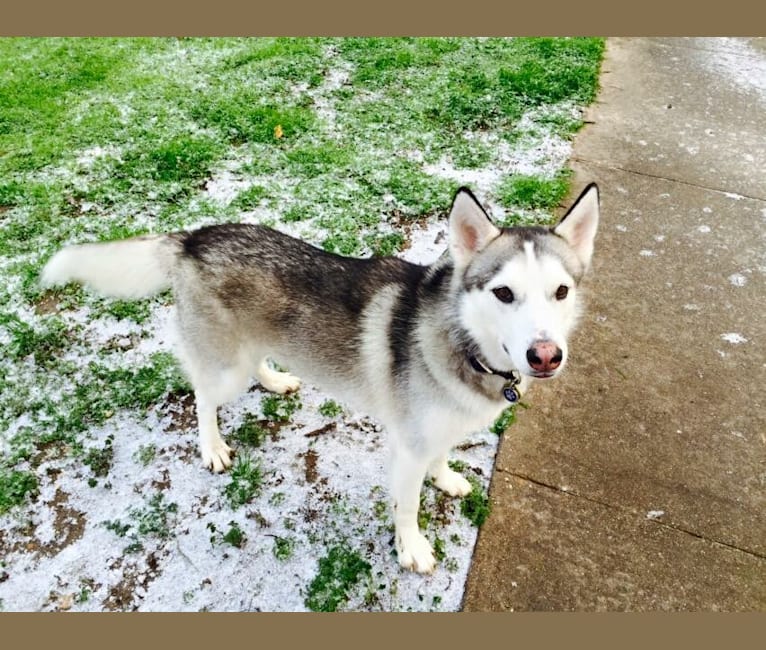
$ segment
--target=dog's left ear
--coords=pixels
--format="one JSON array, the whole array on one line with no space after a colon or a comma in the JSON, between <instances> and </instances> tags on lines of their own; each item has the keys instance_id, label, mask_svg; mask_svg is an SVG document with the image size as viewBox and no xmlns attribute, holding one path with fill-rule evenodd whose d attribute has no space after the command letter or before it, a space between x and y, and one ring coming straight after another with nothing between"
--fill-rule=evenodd
<instances>
[{"instance_id":1,"label":"dog's left ear","mask_svg":"<svg viewBox=\"0 0 766 650\"><path fill-rule=\"evenodd\" d=\"M583 191L559 223L553 228L553 232L565 239L573 249L585 269L590 265L599 218L599 192L596 183L591 183Z\"/></svg>"},{"instance_id":2,"label":"dog's left ear","mask_svg":"<svg viewBox=\"0 0 766 650\"><path fill-rule=\"evenodd\" d=\"M451 255L457 267L463 267L467 265L475 254L482 250L502 232L493 224L471 191L462 186L455 194L449 217L449 246Z\"/></svg>"}]
</instances>

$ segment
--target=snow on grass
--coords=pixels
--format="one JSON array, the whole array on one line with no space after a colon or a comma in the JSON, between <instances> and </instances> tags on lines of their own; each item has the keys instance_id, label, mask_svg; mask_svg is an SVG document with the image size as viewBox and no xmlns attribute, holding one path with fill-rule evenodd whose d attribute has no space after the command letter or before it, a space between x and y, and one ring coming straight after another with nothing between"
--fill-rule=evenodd
<instances>
[{"instance_id":1,"label":"snow on grass","mask_svg":"<svg viewBox=\"0 0 766 650\"><path fill-rule=\"evenodd\" d=\"M0 498L0 610L299 611L309 607L379 611L454 611L459 609L478 529L461 512L461 500L446 497L427 482L423 490L420 524L438 554L439 566L431 577L400 570L396 560L387 484L385 432L364 414L352 412L315 387L303 385L293 403L276 400L255 383L238 400L219 409L220 428L241 459L250 459L251 500L239 506L229 497L237 473L213 474L201 468L190 389L168 378L169 391L156 386L172 369L163 355L175 345L172 301L165 295L143 302L136 312L86 293L38 294L20 272L33 273L59 245L226 221L261 222L329 249L346 246L356 254L367 255L389 235L402 258L425 265L439 257L447 247L445 215L455 186L469 184L497 220L508 216L498 200L498 187L511 174L550 179L562 171L570 151L569 132L561 124L579 122L583 107L570 101L540 104L524 111L516 124L464 130L460 137L484 156L480 164L457 160L443 125L421 133L391 133L414 116L354 126L356 120L394 109L384 85L359 85L356 62L342 56L343 44L336 41L313 48L311 42L215 40L150 42L110 89L87 88L73 108L76 124L85 123L94 107L114 109L122 133L69 150L58 162L16 174L32 187L47 187L53 195L11 205L2 215L22 227L49 212L55 215L29 247L12 238L0 268L8 276L0 326L0 345L16 352L0 364L5 426L0 439L8 463L0 466L0 481L16 501L4 511ZM242 142L212 125L189 120L185 103L219 95L222 112L237 92L263 93L264 101L310 107L317 128L279 143ZM499 437L486 429L470 436L453 454L456 468L487 491ZM157 181L175 137L213 148L191 180ZM347 583L327 572L328 558L355 559L359 574ZM546 218L545 212L519 205L510 214L519 223ZM273 59L286 76L251 73L249 63L264 66ZM145 103L162 80L171 105ZM294 411L283 422L274 420L274 405ZM313 55L321 76L309 74ZM29 492L16 500L17 484ZM409 84L420 72L408 68Z\"/></svg>"}]
</instances>

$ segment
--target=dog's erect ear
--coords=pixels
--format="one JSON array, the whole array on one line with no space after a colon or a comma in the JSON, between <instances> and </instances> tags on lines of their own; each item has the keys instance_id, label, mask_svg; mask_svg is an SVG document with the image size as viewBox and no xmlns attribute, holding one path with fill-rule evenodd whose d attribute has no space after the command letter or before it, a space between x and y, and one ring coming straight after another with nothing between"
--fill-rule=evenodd
<instances>
[{"instance_id":1,"label":"dog's erect ear","mask_svg":"<svg viewBox=\"0 0 766 650\"><path fill-rule=\"evenodd\" d=\"M502 232L493 224L471 191L462 186L457 192L454 198L449 217L449 243L450 253L457 267L466 266L474 255L483 249Z\"/></svg>"},{"instance_id":2,"label":"dog's erect ear","mask_svg":"<svg viewBox=\"0 0 766 650\"><path fill-rule=\"evenodd\" d=\"M575 252L586 270L589 266L593 251L595 238L599 219L599 197L598 186L594 183L590 183L583 191L573 205L557 225L553 228L553 232L565 239Z\"/></svg>"}]
</instances>

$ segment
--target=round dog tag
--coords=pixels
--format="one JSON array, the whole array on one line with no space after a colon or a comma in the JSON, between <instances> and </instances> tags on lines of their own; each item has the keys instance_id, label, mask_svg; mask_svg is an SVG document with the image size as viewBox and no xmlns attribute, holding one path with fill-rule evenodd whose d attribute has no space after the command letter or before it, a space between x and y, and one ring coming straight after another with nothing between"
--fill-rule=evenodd
<instances>
[{"instance_id":1,"label":"round dog tag","mask_svg":"<svg viewBox=\"0 0 766 650\"><path fill-rule=\"evenodd\" d=\"M506 385L503 389L503 394L506 400L511 403L515 403L519 400L520 396L515 386L511 385Z\"/></svg>"}]
</instances>

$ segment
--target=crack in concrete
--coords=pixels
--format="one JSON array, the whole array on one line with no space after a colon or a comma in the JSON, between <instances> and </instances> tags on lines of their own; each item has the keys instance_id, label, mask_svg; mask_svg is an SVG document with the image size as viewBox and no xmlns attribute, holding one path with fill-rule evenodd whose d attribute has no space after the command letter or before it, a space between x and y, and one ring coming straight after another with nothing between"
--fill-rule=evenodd
<instances>
[{"instance_id":1,"label":"crack in concrete","mask_svg":"<svg viewBox=\"0 0 766 650\"><path fill-rule=\"evenodd\" d=\"M553 485L526 475L503 468L497 468L494 470L533 484L565 495L575 497L617 511L633 514L640 511L630 507L606 502L572 490ZM683 527L656 519L651 518L645 520L669 529L686 534L701 540L752 556L760 560L766 560L766 555L703 535Z\"/></svg>"},{"instance_id":2,"label":"crack in concrete","mask_svg":"<svg viewBox=\"0 0 766 650\"><path fill-rule=\"evenodd\" d=\"M736 195L736 197L766 203L766 197L761 197L744 194L728 190L701 185L680 179L659 175L652 174L619 166L611 165L581 157L574 154L570 160L576 162L615 171L618 171L648 178L662 180L668 182L681 184L690 187L718 193L730 196Z\"/></svg>"}]
</instances>

